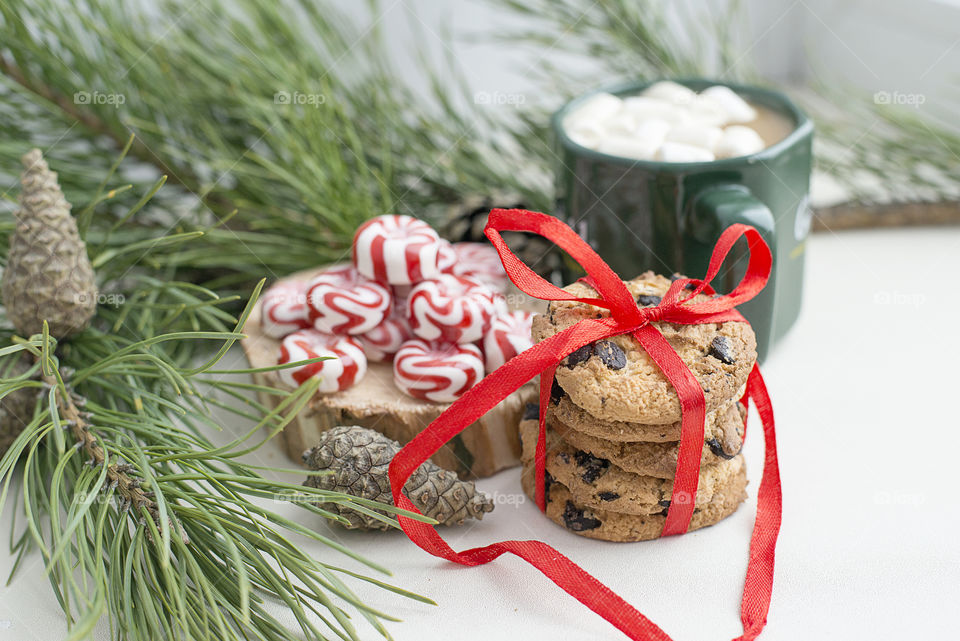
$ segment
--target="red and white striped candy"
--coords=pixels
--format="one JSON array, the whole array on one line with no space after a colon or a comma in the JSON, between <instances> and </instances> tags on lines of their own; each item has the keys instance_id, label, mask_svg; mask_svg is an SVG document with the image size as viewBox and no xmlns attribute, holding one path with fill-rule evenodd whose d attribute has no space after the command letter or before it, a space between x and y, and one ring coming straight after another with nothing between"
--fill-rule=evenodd
<instances>
[{"instance_id":1,"label":"red and white striped candy","mask_svg":"<svg viewBox=\"0 0 960 641\"><path fill-rule=\"evenodd\" d=\"M456 256L451 273L461 276L471 277L500 291L505 289L509 281L497 251L492 245L484 243L462 242L452 244L452 248Z\"/></svg>"},{"instance_id":2,"label":"red and white striped candy","mask_svg":"<svg viewBox=\"0 0 960 641\"><path fill-rule=\"evenodd\" d=\"M309 318L306 297L307 283L302 281L290 280L279 282L270 287L265 293L262 299L261 325L264 332L269 336L276 338L281 338L297 330L310 327L312 324Z\"/></svg>"},{"instance_id":3,"label":"red and white striped candy","mask_svg":"<svg viewBox=\"0 0 960 641\"><path fill-rule=\"evenodd\" d=\"M481 351L473 344L456 344L429 342L418 339L413 339L404 343L396 354L393 362L394 380L397 387L412 397L440 403L450 403L461 396L483 378L483 363Z\"/></svg>"},{"instance_id":4,"label":"red and white striped candy","mask_svg":"<svg viewBox=\"0 0 960 641\"><path fill-rule=\"evenodd\" d=\"M372 330L386 318L391 310L392 296L389 288L362 276L351 265L343 265L324 270L310 281L307 296L310 317L315 328L319 331L335 334L361 334Z\"/></svg>"},{"instance_id":5,"label":"red and white striped candy","mask_svg":"<svg viewBox=\"0 0 960 641\"><path fill-rule=\"evenodd\" d=\"M312 329L303 329L284 337L281 345L278 365L319 357L329 357L329 359L296 367L278 370L278 375L283 382L293 387L297 387L312 377L320 378L319 391L327 393L345 390L363 378L367 369L367 360L359 343L353 337L329 335Z\"/></svg>"},{"instance_id":6,"label":"red and white striped candy","mask_svg":"<svg viewBox=\"0 0 960 641\"><path fill-rule=\"evenodd\" d=\"M359 341L369 361L389 361L400 348L402 344L410 338L409 328L403 319L388 317L379 325L368 332L358 336Z\"/></svg>"},{"instance_id":7,"label":"red and white striped candy","mask_svg":"<svg viewBox=\"0 0 960 641\"><path fill-rule=\"evenodd\" d=\"M531 327L533 316L531 312L519 310L499 316L492 321L491 326L484 336L483 349L487 374L494 371L519 353L531 347L533 343L531 336Z\"/></svg>"},{"instance_id":8,"label":"red and white striped candy","mask_svg":"<svg viewBox=\"0 0 960 641\"><path fill-rule=\"evenodd\" d=\"M503 296L489 287L471 278L443 274L435 279L422 282L415 286L408 297L406 317L415 336L429 341L438 340L455 343L471 343L481 340L494 317L506 312L506 305Z\"/></svg>"},{"instance_id":9,"label":"red and white striped candy","mask_svg":"<svg viewBox=\"0 0 960 641\"><path fill-rule=\"evenodd\" d=\"M438 268L441 273L453 273L458 257L454 245L445 239L441 239L441 245L438 254Z\"/></svg>"},{"instance_id":10,"label":"red and white striped candy","mask_svg":"<svg viewBox=\"0 0 960 641\"><path fill-rule=\"evenodd\" d=\"M407 285L435 277L440 273L438 262L441 243L438 234L426 223L410 216L400 215L384 215L372 219L360 226L354 236L352 254L354 265L363 276L392 285Z\"/></svg>"}]
</instances>

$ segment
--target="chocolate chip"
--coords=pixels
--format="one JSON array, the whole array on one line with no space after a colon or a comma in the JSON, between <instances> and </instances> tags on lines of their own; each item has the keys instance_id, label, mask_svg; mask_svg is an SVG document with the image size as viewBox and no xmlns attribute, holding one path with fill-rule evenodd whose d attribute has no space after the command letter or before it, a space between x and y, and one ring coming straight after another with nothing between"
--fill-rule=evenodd
<instances>
[{"instance_id":1,"label":"chocolate chip","mask_svg":"<svg viewBox=\"0 0 960 641\"><path fill-rule=\"evenodd\" d=\"M671 500L667 499L661 499L658 504L662 507L667 508L669 508L671 504Z\"/></svg>"},{"instance_id":2,"label":"chocolate chip","mask_svg":"<svg viewBox=\"0 0 960 641\"><path fill-rule=\"evenodd\" d=\"M725 364L731 364L735 363L735 359L733 355L733 350L728 339L723 336L717 336L712 341L708 354L713 356Z\"/></svg>"},{"instance_id":3,"label":"chocolate chip","mask_svg":"<svg viewBox=\"0 0 960 641\"><path fill-rule=\"evenodd\" d=\"M595 529L601 526L602 522L594 517L586 514L584 509L579 508L568 500L563 513L563 520L566 527L571 530L577 532Z\"/></svg>"},{"instance_id":4,"label":"chocolate chip","mask_svg":"<svg viewBox=\"0 0 960 641\"><path fill-rule=\"evenodd\" d=\"M527 403L522 416L522 420L537 420L539 417L539 405L532 403Z\"/></svg>"},{"instance_id":5,"label":"chocolate chip","mask_svg":"<svg viewBox=\"0 0 960 641\"><path fill-rule=\"evenodd\" d=\"M598 499L602 501L612 501L621 497L618 493L610 491L605 491L597 494Z\"/></svg>"},{"instance_id":6,"label":"chocolate chip","mask_svg":"<svg viewBox=\"0 0 960 641\"><path fill-rule=\"evenodd\" d=\"M692 291L696 289L697 285L694 283L687 283L684 287L684 289L688 291Z\"/></svg>"},{"instance_id":7,"label":"chocolate chip","mask_svg":"<svg viewBox=\"0 0 960 641\"><path fill-rule=\"evenodd\" d=\"M554 479L550 473L545 471L544 480L544 495L546 500L549 502L550 490L554 482Z\"/></svg>"},{"instance_id":8,"label":"chocolate chip","mask_svg":"<svg viewBox=\"0 0 960 641\"><path fill-rule=\"evenodd\" d=\"M660 304L661 300L660 296L644 294L639 294L636 299L638 305L643 307L650 306L655 306Z\"/></svg>"},{"instance_id":9,"label":"chocolate chip","mask_svg":"<svg viewBox=\"0 0 960 641\"><path fill-rule=\"evenodd\" d=\"M717 438L713 438L706 441L706 443L717 457L727 460L734 458L740 451L740 449L733 453L728 453Z\"/></svg>"},{"instance_id":10,"label":"chocolate chip","mask_svg":"<svg viewBox=\"0 0 960 641\"><path fill-rule=\"evenodd\" d=\"M550 401L555 404L559 402L566 394L562 387L558 383L555 378L551 388L550 397Z\"/></svg>"},{"instance_id":11,"label":"chocolate chip","mask_svg":"<svg viewBox=\"0 0 960 641\"><path fill-rule=\"evenodd\" d=\"M670 277L671 282L681 279L688 278L684 275L676 272L674 272Z\"/></svg>"},{"instance_id":12,"label":"chocolate chip","mask_svg":"<svg viewBox=\"0 0 960 641\"><path fill-rule=\"evenodd\" d=\"M560 452L558 455L564 463L569 463L570 459L569 455L565 452Z\"/></svg>"},{"instance_id":13,"label":"chocolate chip","mask_svg":"<svg viewBox=\"0 0 960 641\"><path fill-rule=\"evenodd\" d=\"M565 364L566 367L572 369L577 365L586 361L594 354L594 348L593 344L587 344L576 350L567 356Z\"/></svg>"},{"instance_id":14,"label":"chocolate chip","mask_svg":"<svg viewBox=\"0 0 960 641\"><path fill-rule=\"evenodd\" d=\"M582 468L581 477L584 482L588 484L592 484L601 476L606 472L610 465L609 460L596 457L589 453L579 449L575 454L575 460L578 467Z\"/></svg>"},{"instance_id":15,"label":"chocolate chip","mask_svg":"<svg viewBox=\"0 0 960 641\"><path fill-rule=\"evenodd\" d=\"M595 344L594 351L608 369L617 370L624 368L627 362L626 355L620 347L611 341L600 341Z\"/></svg>"}]
</instances>

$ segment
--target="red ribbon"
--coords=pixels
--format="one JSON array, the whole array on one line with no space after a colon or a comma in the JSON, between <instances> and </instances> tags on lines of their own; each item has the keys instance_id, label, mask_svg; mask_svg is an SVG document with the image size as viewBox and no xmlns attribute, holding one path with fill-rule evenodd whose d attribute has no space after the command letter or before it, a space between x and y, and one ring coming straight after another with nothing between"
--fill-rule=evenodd
<instances>
[{"instance_id":1,"label":"red ribbon","mask_svg":"<svg viewBox=\"0 0 960 641\"><path fill-rule=\"evenodd\" d=\"M617 335L631 334L647 351L676 389L682 409L681 435L672 498L661 536L685 533L693 514L704 438L705 403L702 389L693 375L652 322L659 321L688 324L746 321L734 307L754 297L766 285L772 266L771 251L755 228L740 224L727 227L716 244L704 280L680 279L673 282L658 306L640 308L617 274L566 224L545 214L521 210L493 209L484 233L496 248L510 279L519 289L538 299L576 301L608 309L609 317L583 320L526 350L480 381L415 437L393 458L389 472L395 506L416 512L414 505L401 491L409 476L432 454L526 382L540 374L540 431L535 455L536 501L541 510L545 510L545 416L555 369L566 356L585 345ZM524 559L574 597L633 639L669 640L666 633L612 591L555 549L540 541L505 541L456 553L430 525L400 515L399 524L414 543L431 554L466 566L483 565L508 552ZM757 365L749 375L744 401L753 400L764 428L765 458L741 606L742 640L756 639L765 624L771 596L776 542L781 520L781 495L772 405ZM500 231L534 232L557 244L582 266L600 298L579 298L543 280L508 249ZM738 239L746 238L750 252L745 274L733 292L702 302L689 302L701 292L714 293L709 285Z\"/></svg>"}]
</instances>

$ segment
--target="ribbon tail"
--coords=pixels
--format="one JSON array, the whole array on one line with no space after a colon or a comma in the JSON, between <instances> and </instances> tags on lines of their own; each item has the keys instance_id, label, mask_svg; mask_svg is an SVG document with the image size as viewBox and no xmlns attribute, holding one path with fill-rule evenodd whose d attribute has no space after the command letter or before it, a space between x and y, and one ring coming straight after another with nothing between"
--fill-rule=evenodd
<instances>
[{"instance_id":1,"label":"ribbon tail","mask_svg":"<svg viewBox=\"0 0 960 641\"><path fill-rule=\"evenodd\" d=\"M734 641L751 641L757 637L765 626L771 600L773 584L776 544L782 520L782 491L779 470L773 407L766 387L758 366L754 365L747 384L748 394L756 407L763 427L765 446L764 468L757 498L757 512L750 545L750 556L747 569L741 606L741 618L744 634Z\"/></svg>"}]
</instances>

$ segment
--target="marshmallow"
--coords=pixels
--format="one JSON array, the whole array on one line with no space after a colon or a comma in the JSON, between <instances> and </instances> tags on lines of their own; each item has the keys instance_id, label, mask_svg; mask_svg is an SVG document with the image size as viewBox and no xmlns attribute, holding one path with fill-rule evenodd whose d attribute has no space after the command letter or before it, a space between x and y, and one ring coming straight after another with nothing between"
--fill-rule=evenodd
<instances>
[{"instance_id":1,"label":"marshmallow","mask_svg":"<svg viewBox=\"0 0 960 641\"><path fill-rule=\"evenodd\" d=\"M671 124L665 120L656 118L642 121L633 132L636 139L645 143L653 145L656 149L666 138L671 129Z\"/></svg>"},{"instance_id":2,"label":"marshmallow","mask_svg":"<svg viewBox=\"0 0 960 641\"><path fill-rule=\"evenodd\" d=\"M634 115L624 111L622 111L605 121L605 129L609 134L626 135L631 135L636 130L638 123L637 119Z\"/></svg>"},{"instance_id":3,"label":"marshmallow","mask_svg":"<svg viewBox=\"0 0 960 641\"><path fill-rule=\"evenodd\" d=\"M698 125L687 125L689 126L673 127L666 136L666 141L681 143L696 146L712 152L714 148L721 139L723 135L723 130L718 127Z\"/></svg>"},{"instance_id":4,"label":"marshmallow","mask_svg":"<svg viewBox=\"0 0 960 641\"><path fill-rule=\"evenodd\" d=\"M687 87L671 81L659 81L649 86L643 93L644 96L665 100L676 105L688 105L694 98L697 94Z\"/></svg>"},{"instance_id":5,"label":"marshmallow","mask_svg":"<svg viewBox=\"0 0 960 641\"><path fill-rule=\"evenodd\" d=\"M701 92L701 96L709 98L722 108L726 114L728 123L745 123L754 120L757 116L757 112L739 95L728 87L719 85L713 86Z\"/></svg>"},{"instance_id":6,"label":"marshmallow","mask_svg":"<svg viewBox=\"0 0 960 641\"><path fill-rule=\"evenodd\" d=\"M605 121L620 112L623 106L623 100L609 93L597 93L586 100L564 119L564 128L569 131L579 129L585 123L600 123Z\"/></svg>"},{"instance_id":7,"label":"marshmallow","mask_svg":"<svg viewBox=\"0 0 960 641\"><path fill-rule=\"evenodd\" d=\"M620 157L641 160L653 160L660 142L650 143L636 139L632 137L623 137L617 136L606 138L600 141L596 148L598 152Z\"/></svg>"},{"instance_id":8,"label":"marshmallow","mask_svg":"<svg viewBox=\"0 0 960 641\"><path fill-rule=\"evenodd\" d=\"M714 160L715 156L712 152L697 146L676 142L668 142L663 143L657 154L657 159L667 162L705 162Z\"/></svg>"},{"instance_id":9,"label":"marshmallow","mask_svg":"<svg viewBox=\"0 0 960 641\"><path fill-rule=\"evenodd\" d=\"M676 82L662 81L649 86L642 94L621 99L611 93L594 94L564 119L564 128L574 142L602 153L629 159L674 162L707 162L719 157L729 157L750 154L764 148L765 144L756 131L737 126L728 128L729 134L723 128L731 123L748 122L757 118L757 111L730 88L718 84L698 93Z\"/></svg>"},{"instance_id":10,"label":"marshmallow","mask_svg":"<svg viewBox=\"0 0 960 641\"><path fill-rule=\"evenodd\" d=\"M624 98L623 105L624 112L631 114L639 122L651 119L659 119L671 124L682 124L690 120L685 110L668 101L643 95Z\"/></svg>"},{"instance_id":11,"label":"marshmallow","mask_svg":"<svg viewBox=\"0 0 960 641\"><path fill-rule=\"evenodd\" d=\"M740 125L732 125L724 130L722 136L714 148L714 152L718 158L725 158L741 156L752 154L761 150L766 146L764 141L754 129Z\"/></svg>"},{"instance_id":12,"label":"marshmallow","mask_svg":"<svg viewBox=\"0 0 960 641\"><path fill-rule=\"evenodd\" d=\"M572 127L564 125L565 130L570 139L582 146L594 149L606 132L603 126L596 122L585 122L578 123Z\"/></svg>"},{"instance_id":13,"label":"marshmallow","mask_svg":"<svg viewBox=\"0 0 960 641\"><path fill-rule=\"evenodd\" d=\"M687 110L688 116L691 122L704 126L711 126L722 127L729 123L730 116L722 104L710 97L700 94L692 101Z\"/></svg>"}]
</instances>

